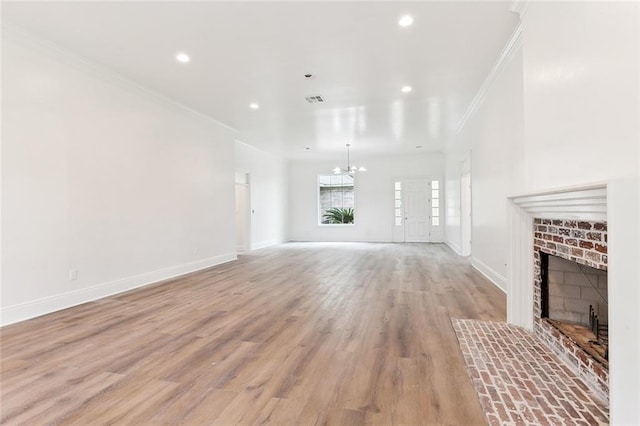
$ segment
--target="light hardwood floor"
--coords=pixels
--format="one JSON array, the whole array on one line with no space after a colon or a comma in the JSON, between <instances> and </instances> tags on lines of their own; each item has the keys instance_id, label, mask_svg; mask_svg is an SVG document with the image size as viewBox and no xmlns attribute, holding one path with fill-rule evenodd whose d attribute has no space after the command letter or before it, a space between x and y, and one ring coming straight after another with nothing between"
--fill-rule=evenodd
<instances>
[{"instance_id":1,"label":"light hardwood floor","mask_svg":"<svg viewBox=\"0 0 640 426\"><path fill-rule=\"evenodd\" d=\"M480 425L486 423L467 373L449 318L505 320L505 295L442 244L291 243L243 255L240 260L3 328L1 332L1 390L0 413L3 424L132 424L258 424L291 425L344 424L417 425L421 424Z\"/></svg>"}]
</instances>

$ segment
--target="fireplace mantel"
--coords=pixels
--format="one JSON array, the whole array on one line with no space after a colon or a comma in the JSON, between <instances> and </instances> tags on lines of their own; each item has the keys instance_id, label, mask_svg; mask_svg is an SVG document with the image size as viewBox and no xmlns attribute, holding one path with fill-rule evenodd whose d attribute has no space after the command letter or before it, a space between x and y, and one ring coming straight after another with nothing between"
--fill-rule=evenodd
<instances>
[{"instance_id":1,"label":"fireplace mantel","mask_svg":"<svg viewBox=\"0 0 640 426\"><path fill-rule=\"evenodd\" d=\"M509 245L508 249L509 257L507 272L507 321L512 324L524 327L533 331L534 320L533 303L534 298L533 291L533 218L566 219L580 219L598 221L607 221L607 188L605 184L598 184L583 187L563 189L552 191L524 195L509 198L508 214L509 224Z\"/></svg>"}]
</instances>

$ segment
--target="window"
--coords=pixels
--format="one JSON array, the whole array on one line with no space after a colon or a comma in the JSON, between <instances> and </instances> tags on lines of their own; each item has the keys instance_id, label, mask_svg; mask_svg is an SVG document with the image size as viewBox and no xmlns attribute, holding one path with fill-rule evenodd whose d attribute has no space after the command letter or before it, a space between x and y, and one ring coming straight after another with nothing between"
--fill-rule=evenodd
<instances>
[{"instance_id":1,"label":"window","mask_svg":"<svg viewBox=\"0 0 640 426\"><path fill-rule=\"evenodd\" d=\"M354 224L354 176L346 174L344 175L320 175L318 178L319 202L319 220L321 224Z\"/></svg>"},{"instance_id":2,"label":"window","mask_svg":"<svg viewBox=\"0 0 640 426\"><path fill-rule=\"evenodd\" d=\"M395 226L403 226L402 200L402 182L394 182L395 212Z\"/></svg>"},{"instance_id":3,"label":"window","mask_svg":"<svg viewBox=\"0 0 640 426\"><path fill-rule=\"evenodd\" d=\"M440 212L440 205L439 201L440 199L439 195L440 195L439 181L434 179L431 183L431 223L432 226L439 226Z\"/></svg>"}]
</instances>

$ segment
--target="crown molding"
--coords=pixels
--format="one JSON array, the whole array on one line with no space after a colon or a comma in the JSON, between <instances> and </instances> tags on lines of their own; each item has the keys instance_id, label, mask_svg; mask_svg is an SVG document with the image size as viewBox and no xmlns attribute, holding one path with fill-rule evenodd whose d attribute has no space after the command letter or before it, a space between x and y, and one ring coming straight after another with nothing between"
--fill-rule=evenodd
<instances>
[{"instance_id":1,"label":"crown molding","mask_svg":"<svg viewBox=\"0 0 640 426\"><path fill-rule=\"evenodd\" d=\"M3 22L2 35L2 41L8 41L33 50L48 56L58 61L71 66L75 69L108 82L131 93L178 109L220 126L235 133L239 132L238 130L208 115L194 109L121 74L71 51L64 47L32 33L12 23Z\"/></svg>"},{"instance_id":2,"label":"crown molding","mask_svg":"<svg viewBox=\"0 0 640 426\"><path fill-rule=\"evenodd\" d=\"M478 109L483 102L487 95L491 86L503 68L509 61L515 52L519 51L522 45L522 26L519 21L494 65L488 74L480 88L473 99L459 123L456 129L456 133L459 133L469 119Z\"/></svg>"},{"instance_id":3,"label":"crown molding","mask_svg":"<svg viewBox=\"0 0 640 426\"><path fill-rule=\"evenodd\" d=\"M530 0L513 0L511 5L509 9L511 11L518 14L520 17L520 19L523 19L527 12L530 4Z\"/></svg>"}]
</instances>

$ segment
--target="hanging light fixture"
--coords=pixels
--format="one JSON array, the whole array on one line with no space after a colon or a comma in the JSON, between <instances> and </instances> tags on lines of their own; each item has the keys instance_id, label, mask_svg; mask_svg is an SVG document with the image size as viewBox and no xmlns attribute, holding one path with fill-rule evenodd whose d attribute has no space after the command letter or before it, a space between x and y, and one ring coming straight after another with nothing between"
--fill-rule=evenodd
<instances>
[{"instance_id":1,"label":"hanging light fixture","mask_svg":"<svg viewBox=\"0 0 640 426\"><path fill-rule=\"evenodd\" d=\"M359 171L359 172L363 172L367 170L364 166L356 166L350 164L350 144L346 144L347 150L347 164L346 168L337 167L333 169L333 173L337 175L340 174L348 174L352 175Z\"/></svg>"}]
</instances>

